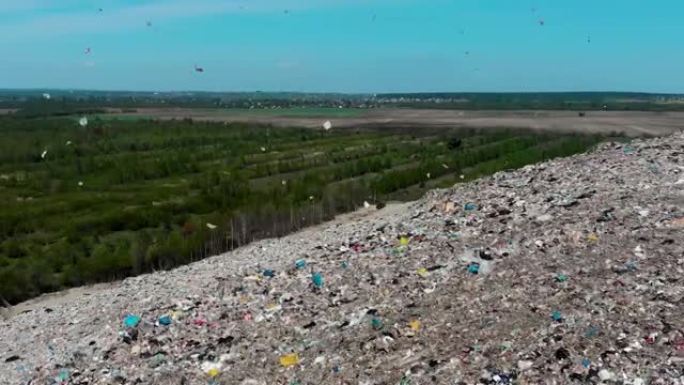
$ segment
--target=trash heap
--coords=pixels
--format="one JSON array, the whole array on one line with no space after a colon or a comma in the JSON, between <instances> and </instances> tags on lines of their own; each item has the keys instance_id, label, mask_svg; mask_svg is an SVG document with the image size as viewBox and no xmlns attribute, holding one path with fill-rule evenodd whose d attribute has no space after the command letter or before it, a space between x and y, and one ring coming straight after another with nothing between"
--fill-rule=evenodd
<instances>
[{"instance_id":1,"label":"trash heap","mask_svg":"<svg viewBox=\"0 0 684 385\"><path fill-rule=\"evenodd\" d=\"M684 133L668 137L599 146L597 151L498 174L446 190L433 191L415 203L389 206L363 219L327 224L279 239L261 241L238 250L176 269L128 279L54 306L47 300L0 323L0 384L286 384L621 384L684 384Z\"/></svg>"}]
</instances>

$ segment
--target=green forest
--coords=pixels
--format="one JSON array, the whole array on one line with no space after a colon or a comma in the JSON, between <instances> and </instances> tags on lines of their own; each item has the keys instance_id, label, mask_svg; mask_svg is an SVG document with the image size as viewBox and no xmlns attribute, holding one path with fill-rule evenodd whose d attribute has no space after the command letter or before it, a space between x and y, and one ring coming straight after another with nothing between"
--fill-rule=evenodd
<instances>
[{"instance_id":1,"label":"green forest","mask_svg":"<svg viewBox=\"0 0 684 385\"><path fill-rule=\"evenodd\" d=\"M89 283L108 281L155 270L166 269L210 256L262 238L280 236L358 208L366 201L382 207L385 201L415 199L428 189L446 186L547 159L582 152L606 138L597 135L557 134L508 130L479 130L420 128L376 128L320 130L190 121L102 120L93 117L85 127L78 124L78 116L35 118L8 115L0 119L0 302L12 304L48 292Z\"/></svg>"}]
</instances>

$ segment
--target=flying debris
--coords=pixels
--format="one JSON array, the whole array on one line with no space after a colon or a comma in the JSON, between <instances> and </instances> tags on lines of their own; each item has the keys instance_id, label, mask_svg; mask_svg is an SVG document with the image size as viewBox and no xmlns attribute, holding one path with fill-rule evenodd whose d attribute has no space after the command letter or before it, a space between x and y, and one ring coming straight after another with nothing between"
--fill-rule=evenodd
<instances>
[{"instance_id":1,"label":"flying debris","mask_svg":"<svg viewBox=\"0 0 684 385\"><path fill-rule=\"evenodd\" d=\"M46 155L47 155L48 151L46 148L42 153L41 155L41 159L45 159Z\"/></svg>"},{"instance_id":2,"label":"flying debris","mask_svg":"<svg viewBox=\"0 0 684 385\"><path fill-rule=\"evenodd\" d=\"M266 148L264 147L262 147L260 148L262 152L266 152Z\"/></svg>"},{"instance_id":3,"label":"flying debris","mask_svg":"<svg viewBox=\"0 0 684 385\"><path fill-rule=\"evenodd\" d=\"M464 179L465 177L462 173L460 176L460 179Z\"/></svg>"},{"instance_id":4,"label":"flying debris","mask_svg":"<svg viewBox=\"0 0 684 385\"><path fill-rule=\"evenodd\" d=\"M196 65L195 64L194 69L195 71L201 73L205 72L204 71L204 69L203 68Z\"/></svg>"},{"instance_id":5,"label":"flying debris","mask_svg":"<svg viewBox=\"0 0 684 385\"><path fill-rule=\"evenodd\" d=\"M207 228L209 228L211 230L215 230L218 226L215 225L211 223L207 222L206 224Z\"/></svg>"},{"instance_id":6,"label":"flying debris","mask_svg":"<svg viewBox=\"0 0 684 385\"><path fill-rule=\"evenodd\" d=\"M287 183L287 181L286 180L282 180L281 183L284 187Z\"/></svg>"},{"instance_id":7,"label":"flying debris","mask_svg":"<svg viewBox=\"0 0 684 385\"><path fill-rule=\"evenodd\" d=\"M91 48L89 47L87 47L84 52L86 55L90 54L91 52Z\"/></svg>"},{"instance_id":8,"label":"flying debris","mask_svg":"<svg viewBox=\"0 0 684 385\"><path fill-rule=\"evenodd\" d=\"M70 140L65 143L66 146L70 146L72 144L72 140L71 142Z\"/></svg>"},{"instance_id":9,"label":"flying debris","mask_svg":"<svg viewBox=\"0 0 684 385\"><path fill-rule=\"evenodd\" d=\"M99 12L103 12L103 8L99 8L98 11Z\"/></svg>"},{"instance_id":10,"label":"flying debris","mask_svg":"<svg viewBox=\"0 0 684 385\"><path fill-rule=\"evenodd\" d=\"M329 121L325 121L323 124L323 128L327 131L331 129L332 127L332 123Z\"/></svg>"},{"instance_id":11,"label":"flying debris","mask_svg":"<svg viewBox=\"0 0 684 385\"><path fill-rule=\"evenodd\" d=\"M51 99L51 95L48 93L43 93L42 95L43 99L49 100Z\"/></svg>"},{"instance_id":12,"label":"flying debris","mask_svg":"<svg viewBox=\"0 0 684 385\"><path fill-rule=\"evenodd\" d=\"M449 166L448 165L443 163L442 166L444 169L449 169Z\"/></svg>"},{"instance_id":13,"label":"flying debris","mask_svg":"<svg viewBox=\"0 0 684 385\"><path fill-rule=\"evenodd\" d=\"M372 206L366 201L364 201L364 208L369 208Z\"/></svg>"},{"instance_id":14,"label":"flying debris","mask_svg":"<svg viewBox=\"0 0 684 385\"><path fill-rule=\"evenodd\" d=\"M538 23L539 23L540 26L544 26L545 25L545 21L543 19L539 19Z\"/></svg>"},{"instance_id":15,"label":"flying debris","mask_svg":"<svg viewBox=\"0 0 684 385\"><path fill-rule=\"evenodd\" d=\"M87 117L84 116L79 119L79 125L82 127L86 127L88 125L88 121Z\"/></svg>"},{"instance_id":16,"label":"flying debris","mask_svg":"<svg viewBox=\"0 0 684 385\"><path fill-rule=\"evenodd\" d=\"M431 177L431 173L426 173L427 180L428 179L432 178Z\"/></svg>"},{"instance_id":17,"label":"flying debris","mask_svg":"<svg viewBox=\"0 0 684 385\"><path fill-rule=\"evenodd\" d=\"M79 181L78 184L79 187L83 187L84 183L83 181Z\"/></svg>"},{"instance_id":18,"label":"flying debris","mask_svg":"<svg viewBox=\"0 0 684 385\"><path fill-rule=\"evenodd\" d=\"M152 22L151 21L147 21L146 23L147 27L151 27L152 26Z\"/></svg>"},{"instance_id":19,"label":"flying debris","mask_svg":"<svg viewBox=\"0 0 684 385\"><path fill-rule=\"evenodd\" d=\"M587 39L587 43L589 43L590 45L591 41L591 36L588 36Z\"/></svg>"}]
</instances>

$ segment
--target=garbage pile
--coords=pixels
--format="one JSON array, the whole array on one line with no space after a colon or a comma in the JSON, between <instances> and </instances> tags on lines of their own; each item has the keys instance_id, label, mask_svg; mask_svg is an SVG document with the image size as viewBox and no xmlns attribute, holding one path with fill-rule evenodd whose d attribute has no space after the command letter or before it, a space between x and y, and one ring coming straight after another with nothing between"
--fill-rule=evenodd
<instances>
[{"instance_id":1,"label":"garbage pile","mask_svg":"<svg viewBox=\"0 0 684 385\"><path fill-rule=\"evenodd\" d=\"M261 241L235 251L173 270L131 278L65 303L43 304L0 323L0 384L285 384L617 384L684 384L684 133L668 137L602 145L594 152L531 166L427 194L422 200L394 209L390 205L366 219L325 225L279 239Z\"/></svg>"}]
</instances>

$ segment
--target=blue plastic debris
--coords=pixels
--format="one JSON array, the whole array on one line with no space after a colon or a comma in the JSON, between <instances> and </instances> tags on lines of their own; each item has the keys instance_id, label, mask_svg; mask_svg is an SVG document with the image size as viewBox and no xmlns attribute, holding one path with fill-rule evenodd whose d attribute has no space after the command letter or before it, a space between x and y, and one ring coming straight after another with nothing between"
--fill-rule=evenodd
<instances>
[{"instance_id":1,"label":"blue plastic debris","mask_svg":"<svg viewBox=\"0 0 684 385\"><path fill-rule=\"evenodd\" d=\"M479 263L473 262L469 264L467 269L469 273L473 274L477 274L479 273L480 265Z\"/></svg>"},{"instance_id":2,"label":"blue plastic debris","mask_svg":"<svg viewBox=\"0 0 684 385\"><path fill-rule=\"evenodd\" d=\"M171 324L172 323L172 319L171 317L167 315L164 315L159 317L159 324L165 326L167 326Z\"/></svg>"},{"instance_id":3,"label":"blue plastic debris","mask_svg":"<svg viewBox=\"0 0 684 385\"><path fill-rule=\"evenodd\" d=\"M315 287L320 288L324 285L323 276L319 273L312 273L312 281Z\"/></svg>"},{"instance_id":4,"label":"blue plastic debris","mask_svg":"<svg viewBox=\"0 0 684 385\"><path fill-rule=\"evenodd\" d=\"M473 211L477 209L477 206L473 203L469 202L464 205L465 212L466 211Z\"/></svg>"},{"instance_id":5,"label":"blue plastic debris","mask_svg":"<svg viewBox=\"0 0 684 385\"><path fill-rule=\"evenodd\" d=\"M557 310L552 312L551 318L556 322L562 322L563 318L561 312Z\"/></svg>"},{"instance_id":6,"label":"blue plastic debris","mask_svg":"<svg viewBox=\"0 0 684 385\"><path fill-rule=\"evenodd\" d=\"M348 262L346 261L342 261L341 263L341 267L345 269L348 268Z\"/></svg>"},{"instance_id":7,"label":"blue plastic debris","mask_svg":"<svg viewBox=\"0 0 684 385\"><path fill-rule=\"evenodd\" d=\"M591 364L591 362L588 358L584 358L582 361L582 366L585 368L589 368Z\"/></svg>"},{"instance_id":8,"label":"blue plastic debris","mask_svg":"<svg viewBox=\"0 0 684 385\"><path fill-rule=\"evenodd\" d=\"M306 261L304 259L300 259L295 262L295 267L298 269L302 269L306 267Z\"/></svg>"},{"instance_id":9,"label":"blue plastic debris","mask_svg":"<svg viewBox=\"0 0 684 385\"><path fill-rule=\"evenodd\" d=\"M129 328L135 328L139 323L141 319L140 317L135 315L129 314L124 317L123 323L124 327Z\"/></svg>"},{"instance_id":10,"label":"blue plastic debris","mask_svg":"<svg viewBox=\"0 0 684 385\"><path fill-rule=\"evenodd\" d=\"M375 317L371 319L371 324L373 328L374 329L378 330L382 328L383 326L383 322L379 318Z\"/></svg>"},{"instance_id":11,"label":"blue plastic debris","mask_svg":"<svg viewBox=\"0 0 684 385\"><path fill-rule=\"evenodd\" d=\"M275 271L270 269L267 269L263 271L263 276L271 278L275 276L276 275Z\"/></svg>"}]
</instances>

